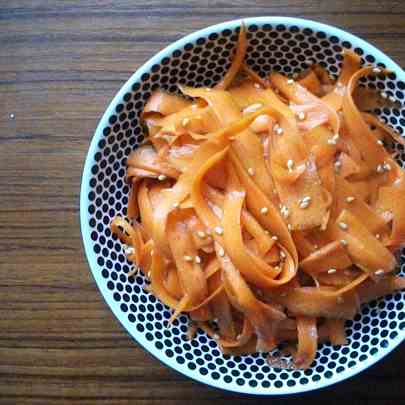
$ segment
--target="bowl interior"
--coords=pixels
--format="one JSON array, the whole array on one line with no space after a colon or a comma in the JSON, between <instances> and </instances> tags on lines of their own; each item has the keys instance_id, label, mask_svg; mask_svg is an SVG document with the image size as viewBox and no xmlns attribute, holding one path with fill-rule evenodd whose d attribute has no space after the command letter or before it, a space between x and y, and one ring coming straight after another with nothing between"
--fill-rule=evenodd
<instances>
[{"instance_id":1,"label":"bowl interior","mask_svg":"<svg viewBox=\"0 0 405 405\"><path fill-rule=\"evenodd\" d=\"M115 214L125 215L129 189L125 182L126 162L128 154L143 141L145 136L139 117L145 103L153 90L162 89L175 93L179 83L191 86L211 86L220 80L230 63L230 57L236 43L240 22L235 21L214 26L191 35L175 43L154 57L131 77L114 99L101 120L92 142L84 170L81 197L81 224L85 248L93 275L108 304L127 330L140 344L166 364L195 379L214 386L235 391L258 394L285 394L320 388L349 377L376 362L401 342L405 336L404 293L400 292L364 306L354 320L346 323L348 346L336 347L326 344L320 345L315 361L309 370L283 370L267 366L265 354L231 357L222 354L214 341L200 331L192 342L186 339L187 318L182 316L169 328L166 324L172 312L144 289L146 281L142 275L127 278L131 266L125 256L120 242L111 233L109 225ZM371 77L363 81L364 85L383 91L403 104L405 84L403 71L388 58L369 44L338 29L304 20L280 18L246 19L249 43L247 63L263 77L273 69L289 74L304 70L311 61L315 61L328 69L333 76L340 71L343 48L350 48L362 56L363 62L390 68L395 72L384 79ZM405 108L376 110L379 116L403 135L405 128ZM405 161L405 155L402 146L397 147L399 161ZM405 261L405 256L400 257L401 268Z\"/></svg>"}]
</instances>

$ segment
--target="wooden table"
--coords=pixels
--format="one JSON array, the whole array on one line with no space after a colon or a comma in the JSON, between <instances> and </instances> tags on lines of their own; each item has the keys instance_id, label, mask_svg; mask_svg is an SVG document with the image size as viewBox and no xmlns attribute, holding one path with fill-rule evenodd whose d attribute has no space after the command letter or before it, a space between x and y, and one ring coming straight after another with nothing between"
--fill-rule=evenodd
<instances>
[{"instance_id":1,"label":"wooden table","mask_svg":"<svg viewBox=\"0 0 405 405\"><path fill-rule=\"evenodd\" d=\"M400 64L405 66L405 2L381 0L294 1L290 0L178 1L171 0L95 1L0 0L0 356L0 403L54 404L59 402L87 404L190 404L227 403L261 403L269 400L238 396L207 387L187 379L162 365L136 345L115 319L98 292L83 254L79 225L79 187L82 168L89 143L98 120L113 96L134 70L164 46L192 31L219 22L244 16L283 15L304 17L340 26L372 42ZM294 401L316 402L321 400L333 402L370 399L383 404L405 401L404 367L405 349L404 345L378 365L352 380L319 392L295 397Z\"/></svg>"}]
</instances>

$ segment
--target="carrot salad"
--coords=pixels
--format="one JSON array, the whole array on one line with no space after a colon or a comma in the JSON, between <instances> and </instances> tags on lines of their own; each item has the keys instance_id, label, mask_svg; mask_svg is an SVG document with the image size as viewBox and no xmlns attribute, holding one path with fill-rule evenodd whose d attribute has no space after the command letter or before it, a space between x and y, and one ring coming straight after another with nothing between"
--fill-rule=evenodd
<instances>
[{"instance_id":1,"label":"carrot salad","mask_svg":"<svg viewBox=\"0 0 405 405\"><path fill-rule=\"evenodd\" d=\"M372 66L362 66L358 54L345 50L340 76L335 80L318 64L292 79L274 71L264 79L244 64L247 44L245 29L242 25L236 51L229 69L223 79L213 88L179 86L181 96L155 91L143 109L142 118L148 133L148 143L137 148L128 158L127 179L131 187L126 217L115 217L110 227L125 245L125 254L135 264L132 276L140 269L150 281L149 290L162 302L173 309L172 321L181 313L188 313L190 320L190 339L198 327L215 339L224 353L238 355L257 352L270 352L281 343L294 360L289 364L280 364L269 355L270 364L287 367L308 368L314 359L318 343L328 341L335 345L346 344L344 321L353 318L362 304L405 287L405 279L394 275L397 265L394 254L405 242L405 175L390 151L394 142L405 143L400 136L369 112L387 102L384 97L359 85L360 79L371 75L384 76L388 71Z\"/></svg>"}]
</instances>

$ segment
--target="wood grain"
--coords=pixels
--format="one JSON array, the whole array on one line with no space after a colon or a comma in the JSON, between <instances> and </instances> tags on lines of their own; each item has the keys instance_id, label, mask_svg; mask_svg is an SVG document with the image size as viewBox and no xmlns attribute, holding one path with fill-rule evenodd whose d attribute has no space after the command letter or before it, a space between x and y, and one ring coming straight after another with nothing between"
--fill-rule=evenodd
<instances>
[{"instance_id":1,"label":"wood grain","mask_svg":"<svg viewBox=\"0 0 405 405\"><path fill-rule=\"evenodd\" d=\"M405 63L405 1L318 1L266 0L202 1L146 0L128 1L92 1L0 0L0 351L0 404L51 404L55 403L169 405L178 404L241 403L268 403L267 399L244 397L210 388L189 380L162 365L136 345L113 317L97 290L83 255L79 226L79 186L84 159L94 129L108 102L134 70L164 46L190 32L215 23L241 17L268 15L283 15L304 17L340 26L372 42L404 67ZM290 402L328 401L332 404L344 401L359 404L369 402L388 404L405 402L404 372L405 348L400 348L375 367L345 383L318 392L294 397ZM271 403L281 403L281 399L274 399Z\"/></svg>"}]
</instances>

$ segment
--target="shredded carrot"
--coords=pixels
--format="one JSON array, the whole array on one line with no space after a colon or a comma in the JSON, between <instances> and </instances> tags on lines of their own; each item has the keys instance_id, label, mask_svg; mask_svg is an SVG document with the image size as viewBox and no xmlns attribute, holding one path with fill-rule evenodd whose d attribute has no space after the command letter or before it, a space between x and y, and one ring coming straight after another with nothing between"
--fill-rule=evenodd
<instances>
[{"instance_id":1,"label":"shredded carrot","mask_svg":"<svg viewBox=\"0 0 405 405\"><path fill-rule=\"evenodd\" d=\"M287 350L292 356L292 364L285 364L270 355L269 363L283 367L309 368L315 357L318 343L329 340L333 345L346 344L344 321L354 317L361 304L405 287L405 279L392 275L397 265L394 252L405 245L405 175L387 147L394 142L405 143L402 137L364 109L382 105L381 97L371 90L359 87L358 82L365 75L385 73L370 66L361 66L359 55L345 51L342 70L336 82L323 67L315 65L294 80L274 71L266 78L260 76L245 63L247 48L246 27L242 25L234 56L224 78L213 88L195 88L180 86L181 95L167 94L159 90L154 92L145 106L142 116L151 141L139 147L128 157L127 180L131 187L127 210L128 219L118 216L111 222L111 230L124 244L125 254L135 265L128 275L134 275L139 268L150 280L149 290L174 311L169 323L183 312L190 315L189 338L194 338L197 326L216 341L225 354L241 354L272 350L279 343L288 342Z\"/></svg>"}]
</instances>

